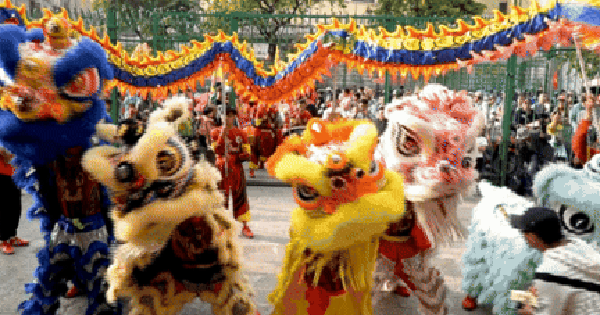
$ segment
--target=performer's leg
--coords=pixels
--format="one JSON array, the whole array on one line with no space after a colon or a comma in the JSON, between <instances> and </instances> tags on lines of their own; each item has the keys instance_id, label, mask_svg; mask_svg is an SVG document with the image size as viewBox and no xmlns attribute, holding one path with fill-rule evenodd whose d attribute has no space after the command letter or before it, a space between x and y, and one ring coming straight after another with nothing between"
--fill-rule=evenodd
<instances>
[{"instance_id":1,"label":"performer's leg","mask_svg":"<svg viewBox=\"0 0 600 315\"><path fill-rule=\"evenodd\" d=\"M85 289L89 305L85 315L110 314L119 314L118 310L110 306L106 300L106 293L108 285L105 279L106 271L110 263L110 258L108 254L108 246L104 247L106 239L103 236L105 229L103 227L98 230L84 233L78 237L90 243L82 245L82 256L77 258L79 262L76 266L78 283L77 286Z\"/></svg>"},{"instance_id":2,"label":"performer's leg","mask_svg":"<svg viewBox=\"0 0 600 315\"><path fill-rule=\"evenodd\" d=\"M249 205L246 188L246 182L244 174L241 166L237 171L231 175L236 176L236 185L231 185L233 204L234 218L238 221L243 223L243 228L242 233L245 237L252 238L254 237L253 233L248 226L247 223L250 219L250 212Z\"/></svg>"},{"instance_id":3,"label":"performer's leg","mask_svg":"<svg viewBox=\"0 0 600 315\"><path fill-rule=\"evenodd\" d=\"M431 314L448 314L448 310L445 301L447 290L440 272L434 267L430 266L425 257L425 253L420 253L417 256L404 260L404 270L408 276L410 283L414 284L415 288L413 292L419 301L418 309L420 314L426 315Z\"/></svg>"},{"instance_id":4,"label":"performer's leg","mask_svg":"<svg viewBox=\"0 0 600 315\"><path fill-rule=\"evenodd\" d=\"M4 254L14 254L14 246L27 246L29 242L16 238L17 234L17 230L22 211L21 206L21 193L17 186L14 183L10 175L0 175L0 188L3 193L3 197L4 205L2 219L0 222L0 248Z\"/></svg>"},{"instance_id":5,"label":"performer's leg","mask_svg":"<svg viewBox=\"0 0 600 315\"><path fill-rule=\"evenodd\" d=\"M255 178L255 171L259 166L260 152L261 144L260 146L261 138L260 129L255 129L254 128L253 133L252 141L249 143L251 144L250 161L249 165L250 171L249 173L251 178Z\"/></svg>"},{"instance_id":6,"label":"performer's leg","mask_svg":"<svg viewBox=\"0 0 600 315\"><path fill-rule=\"evenodd\" d=\"M34 283L26 285L26 292L32 294L31 298L20 305L18 309L23 309L23 313L28 314L55 314L60 306L60 302L59 298L67 292L67 285L69 280L74 279L75 275L74 268L74 262L69 253L69 241L63 237L65 233L58 223L54 228L48 247L43 247L37 255L39 264L34 274L36 278Z\"/></svg>"}]
</instances>

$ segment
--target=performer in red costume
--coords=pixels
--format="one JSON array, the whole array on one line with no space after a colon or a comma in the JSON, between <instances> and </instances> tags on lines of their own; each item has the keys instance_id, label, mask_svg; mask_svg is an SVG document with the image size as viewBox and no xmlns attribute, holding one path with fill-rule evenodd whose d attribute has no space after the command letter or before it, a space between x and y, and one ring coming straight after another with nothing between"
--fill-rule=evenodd
<instances>
[{"instance_id":1,"label":"performer in red costume","mask_svg":"<svg viewBox=\"0 0 600 315\"><path fill-rule=\"evenodd\" d=\"M240 100L236 98L236 103L238 103L236 107L241 109L239 112L238 116L239 126L241 129L246 130L246 126L247 127L251 125L251 111L250 104L240 103L239 104Z\"/></svg>"},{"instance_id":2,"label":"performer in red costume","mask_svg":"<svg viewBox=\"0 0 600 315\"><path fill-rule=\"evenodd\" d=\"M578 160L580 164L584 164L592 158L596 154L600 152L600 150L596 147L589 146L587 142L587 137L590 126L592 126L592 119L593 111L600 105L599 102L594 100L594 97L588 97L585 105L586 107L586 115L581 121L572 139L572 147L575 157L576 161Z\"/></svg>"},{"instance_id":3,"label":"performer in red costume","mask_svg":"<svg viewBox=\"0 0 600 315\"><path fill-rule=\"evenodd\" d=\"M305 108L307 108L307 104L306 99L300 99L298 103L298 107L297 108L293 113L292 118L292 122L291 127L301 126L305 126L312 117L311 113Z\"/></svg>"},{"instance_id":4,"label":"performer in red costume","mask_svg":"<svg viewBox=\"0 0 600 315\"><path fill-rule=\"evenodd\" d=\"M250 212L248 199L246 191L246 181L243 168L242 163L250 159L250 148L247 135L240 129L235 126L235 120L237 116L237 110L233 109L227 109L225 125L211 131L211 136L212 144L216 157L216 165L221 174L222 179L219 185L219 189L224 191L225 201L225 207L229 210L229 192L231 191L233 202L233 208L234 218L238 221L243 223L242 233L245 237L252 238L255 236L246 223L250 220Z\"/></svg>"},{"instance_id":5,"label":"performer in red costume","mask_svg":"<svg viewBox=\"0 0 600 315\"><path fill-rule=\"evenodd\" d=\"M277 144L278 144L277 111L274 107L269 107L265 105L259 105L255 112L255 116L253 117L254 139L251 152L250 171L250 176L254 179L256 169L260 168L264 169L264 163L275 151Z\"/></svg>"}]
</instances>

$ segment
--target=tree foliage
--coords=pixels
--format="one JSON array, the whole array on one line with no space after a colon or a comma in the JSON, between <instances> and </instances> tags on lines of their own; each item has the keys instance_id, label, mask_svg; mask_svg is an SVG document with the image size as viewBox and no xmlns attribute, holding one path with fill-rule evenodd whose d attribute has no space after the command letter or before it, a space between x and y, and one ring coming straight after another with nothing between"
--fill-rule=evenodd
<instances>
[{"instance_id":1,"label":"tree foliage","mask_svg":"<svg viewBox=\"0 0 600 315\"><path fill-rule=\"evenodd\" d=\"M486 6L473 0L379 0L380 7L374 12L379 15L388 15L412 17L451 17L464 16L481 15L486 8Z\"/></svg>"},{"instance_id":2,"label":"tree foliage","mask_svg":"<svg viewBox=\"0 0 600 315\"><path fill-rule=\"evenodd\" d=\"M297 15L306 14L313 5L319 2L324 3L328 3L332 6L345 7L344 0L322 0L318 1L296 0L214 0L208 7L206 12L220 14L208 23L208 28L212 31L222 30L226 32L231 32L230 19L225 18L225 14L229 14L235 12L245 12L266 15L263 17L250 20L242 20L238 25L238 31L243 37L243 33L251 33L251 41L261 41L269 44L269 59L273 60L275 53L277 43L288 38L282 38L283 30L287 28L290 32L287 32L288 35L294 32L294 28L308 27L303 22L296 19L291 16L287 17L269 17L269 15Z\"/></svg>"},{"instance_id":3,"label":"tree foliage","mask_svg":"<svg viewBox=\"0 0 600 315\"><path fill-rule=\"evenodd\" d=\"M154 32L152 14L156 12L200 12L201 9L198 1L186 0L95 0L93 3L94 10L99 10L107 13L109 9L116 10L118 17L116 21L120 36L125 35L133 35L138 38L138 42L144 42L152 44L151 40ZM167 20L160 23L159 35L169 33L174 28L176 32L185 32L187 29L179 29L183 26L175 20L171 21ZM132 49L135 45L126 45L126 48Z\"/></svg>"},{"instance_id":4,"label":"tree foliage","mask_svg":"<svg viewBox=\"0 0 600 315\"><path fill-rule=\"evenodd\" d=\"M557 62L559 69L565 66L576 69L576 73L582 78L582 74L581 67L577 56L576 51L573 47L572 49L557 52L556 57ZM594 51L582 50L582 56L584 63L586 67L586 74L589 81L595 78L600 72L600 56L596 53Z\"/></svg>"}]
</instances>

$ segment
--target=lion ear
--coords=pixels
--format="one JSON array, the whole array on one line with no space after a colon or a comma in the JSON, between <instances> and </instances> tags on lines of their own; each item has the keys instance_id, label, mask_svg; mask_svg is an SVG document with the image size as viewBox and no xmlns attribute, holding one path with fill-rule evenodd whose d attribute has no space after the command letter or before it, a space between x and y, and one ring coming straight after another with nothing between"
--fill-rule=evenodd
<instances>
[{"instance_id":1,"label":"lion ear","mask_svg":"<svg viewBox=\"0 0 600 315\"><path fill-rule=\"evenodd\" d=\"M96 128L96 134L100 139L111 143L115 143L117 142L119 137L118 132L118 127L117 125L105 123L104 119L97 123Z\"/></svg>"},{"instance_id":2,"label":"lion ear","mask_svg":"<svg viewBox=\"0 0 600 315\"><path fill-rule=\"evenodd\" d=\"M167 122L173 126L177 126L190 118L189 105L191 101L185 97L172 97L164 102L163 108L157 110L152 113L147 124L151 125L160 122Z\"/></svg>"}]
</instances>

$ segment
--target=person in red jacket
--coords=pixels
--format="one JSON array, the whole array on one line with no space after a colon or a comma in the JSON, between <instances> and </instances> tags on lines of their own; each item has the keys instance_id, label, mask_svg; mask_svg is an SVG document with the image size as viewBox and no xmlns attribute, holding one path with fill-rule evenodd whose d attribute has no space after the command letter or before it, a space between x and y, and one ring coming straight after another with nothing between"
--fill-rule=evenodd
<instances>
[{"instance_id":1,"label":"person in red jacket","mask_svg":"<svg viewBox=\"0 0 600 315\"><path fill-rule=\"evenodd\" d=\"M17 230L21 214L21 194L20 189L16 186L11 177L14 171L10 163L12 157L10 153L0 147L0 188L3 193L3 201L4 205L0 215L2 218L0 221L0 251L6 255L14 254L14 247L28 246L29 242L21 239L17 237Z\"/></svg>"},{"instance_id":2,"label":"person in red jacket","mask_svg":"<svg viewBox=\"0 0 600 315\"><path fill-rule=\"evenodd\" d=\"M254 134L252 146L250 166L250 176L254 177L255 170L259 168L264 168L264 162L274 153L277 146L278 136L278 114L276 108L265 105L259 105L256 110L253 119Z\"/></svg>"},{"instance_id":3,"label":"person in red jacket","mask_svg":"<svg viewBox=\"0 0 600 315\"><path fill-rule=\"evenodd\" d=\"M600 152L598 148L594 146L588 145L587 140L588 129L592 126L593 111L600 106L600 103L593 97L588 97L585 104L586 110L586 114L579 124L572 138L572 148L575 157L574 161L576 165L583 165L592 158L591 157Z\"/></svg>"},{"instance_id":4,"label":"person in red jacket","mask_svg":"<svg viewBox=\"0 0 600 315\"><path fill-rule=\"evenodd\" d=\"M229 196L230 190L233 201L233 210L234 218L243 224L242 234L249 239L255 237L247 224L250 219L250 212L248 199L246 189L246 180L242 163L250 159L250 149L247 134L235 126L235 122L238 112L234 109L227 109L225 122L224 126L213 129L211 133L212 146L216 156L216 165L221 174L222 178L219 184L219 189L224 191L225 201L225 207L229 210Z\"/></svg>"}]
</instances>

